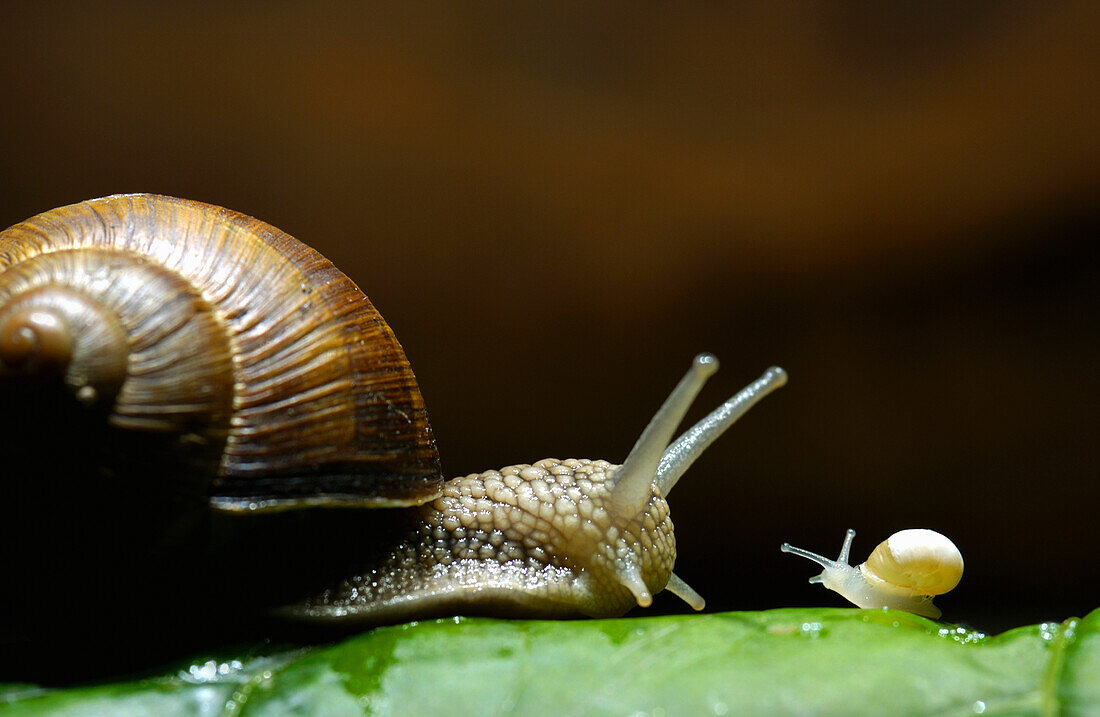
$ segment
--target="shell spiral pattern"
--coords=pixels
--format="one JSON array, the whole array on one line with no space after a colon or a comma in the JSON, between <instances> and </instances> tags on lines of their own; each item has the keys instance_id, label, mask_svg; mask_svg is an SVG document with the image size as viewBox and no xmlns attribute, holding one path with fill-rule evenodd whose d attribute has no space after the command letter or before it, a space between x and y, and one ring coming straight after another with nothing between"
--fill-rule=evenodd
<instances>
[{"instance_id":1,"label":"shell spiral pattern","mask_svg":"<svg viewBox=\"0 0 1100 717\"><path fill-rule=\"evenodd\" d=\"M63 207L35 216L0 233L0 376L62 381L77 402L106 411L111 429L171 437L184 465L209 462L207 492L214 506L230 511L320 504L390 506L419 504L437 495L441 484L438 457L423 401L405 354L383 318L356 285L317 252L277 229L246 215L193 201L145 194L112 196Z\"/></svg>"}]
</instances>

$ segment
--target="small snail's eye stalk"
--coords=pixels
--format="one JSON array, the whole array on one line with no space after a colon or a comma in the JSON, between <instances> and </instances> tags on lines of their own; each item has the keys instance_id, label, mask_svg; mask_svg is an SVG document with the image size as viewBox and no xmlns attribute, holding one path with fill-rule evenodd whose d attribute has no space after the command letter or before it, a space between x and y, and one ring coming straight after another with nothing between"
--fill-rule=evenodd
<instances>
[{"instance_id":1,"label":"small snail's eye stalk","mask_svg":"<svg viewBox=\"0 0 1100 717\"><path fill-rule=\"evenodd\" d=\"M849 562L850 549L856 533L855 529L847 529L845 538L839 555L837 561L839 563L848 564Z\"/></svg>"},{"instance_id":2,"label":"small snail's eye stalk","mask_svg":"<svg viewBox=\"0 0 1100 717\"><path fill-rule=\"evenodd\" d=\"M781 544L781 552L794 554L816 562L826 570L831 569L835 570L849 566L849 555L851 546L856 533L853 529L848 529L839 555L836 562L818 554L785 543ZM823 582L824 572L811 578L807 581L812 584L818 584Z\"/></svg>"}]
</instances>

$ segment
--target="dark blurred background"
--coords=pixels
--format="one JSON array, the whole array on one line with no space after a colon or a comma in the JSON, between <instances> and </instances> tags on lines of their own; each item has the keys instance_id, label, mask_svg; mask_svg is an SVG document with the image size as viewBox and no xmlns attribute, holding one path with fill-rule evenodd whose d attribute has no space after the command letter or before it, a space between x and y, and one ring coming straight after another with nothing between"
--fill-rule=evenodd
<instances>
[{"instance_id":1,"label":"dark blurred background","mask_svg":"<svg viewBox=\"0 0 1100 717\"><path fill-rule=\"evenodd\" d=\"M692 416L697 418L774 363L787 368L791 384L759 406L703 457L670 497L680 550L677 572L719 610L844 603L807 580L814 566L778 551L782 541L834 555L848 526L857 529L856 560L897 529L928 526L949 535L963 551L968 571L956 591L939 599L945 618L989 631L1084 613L1100 605L1097 327L1100 311L1097 233L1100 217L1100 14L1095 3L991 2L968 3L614 4L400 4L400 9L321 4L34 3L0 9L0 225L56 206L115 192L149 191L224 205L268 221L319 249L363 287L400 337L420 380L448 476L552 456L621 459L696 351L712 350L723 362ZM683 609L665 595L657 609Z\"/></svg>"}]
</instances>

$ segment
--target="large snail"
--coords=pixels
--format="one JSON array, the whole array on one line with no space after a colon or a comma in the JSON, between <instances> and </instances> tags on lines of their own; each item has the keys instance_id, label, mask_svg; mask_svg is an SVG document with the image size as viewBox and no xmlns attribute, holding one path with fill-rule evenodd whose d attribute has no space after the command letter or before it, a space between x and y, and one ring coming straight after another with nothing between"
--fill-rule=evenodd
<instances>
[{"instance_id":1,"label":"large snail","mask_svg":"<svg viewBox=\"0 0 1100 717\"><path fill-rule=\"evenodd\" d=\"M56 592L85 596L107 590L101 609L183 591L197 610L212 602L192 582L226 582L226 577L302 571L313 581L308 589L263 594L266 601L291 603L282 612L305 620L380 623L434 615L472 613L551 617L620 615L666 588L700 610L703 599L672 572L676 548L665 497L698 455L755 402L787 380L781 368L771 369L670 444L677 425L718 361L710 355L698 355L621 466L602 461L551 459L443 481L425 406L400 344L364 294L320 254L271 226L230 210L165 196L117 195L51 210L0 232L0 378L6 379L3 412L16 435L4 449L23 461L17 499L37 505L48 526L36 539L76 565L59 581L57 565L41 568L42 549L22 561ZM289 520L295 531L276 550L237 536L211 549L209 536L230 524L248 536L266 521ZM285 554L340 524L340 533L289 571ZM166 567L138 585L126 578L137 563ZM81 566L102 555L119 556L107 573ZM51 616L65 612L66 597L49 602ZM209 569L211 554L232 567Z\"/></svg>"}]
</instances>

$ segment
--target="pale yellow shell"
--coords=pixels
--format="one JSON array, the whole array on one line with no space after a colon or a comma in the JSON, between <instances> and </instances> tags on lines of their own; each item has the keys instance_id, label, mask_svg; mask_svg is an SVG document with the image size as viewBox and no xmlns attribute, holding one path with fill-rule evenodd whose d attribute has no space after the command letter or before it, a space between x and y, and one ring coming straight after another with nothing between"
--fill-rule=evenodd
<instances>
[{"instance_id":1,"label":"pale yellow shell","mask_svg":"<svg viewBox=\"0 0 1100 717\"><path fill-rule=\"evenodd\" d=\"M952 541L940 533L925 529L906 529L898 532L878 545L860 569L864 577L878 589L901 594L918 594L931 596L943 594L954 588L960 581L963 571L963 560L960 552Z\"/></svg>"}]
</instances>

